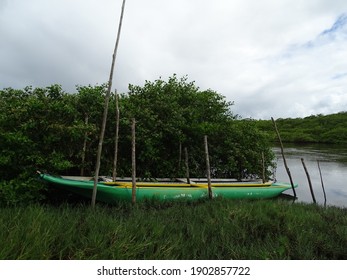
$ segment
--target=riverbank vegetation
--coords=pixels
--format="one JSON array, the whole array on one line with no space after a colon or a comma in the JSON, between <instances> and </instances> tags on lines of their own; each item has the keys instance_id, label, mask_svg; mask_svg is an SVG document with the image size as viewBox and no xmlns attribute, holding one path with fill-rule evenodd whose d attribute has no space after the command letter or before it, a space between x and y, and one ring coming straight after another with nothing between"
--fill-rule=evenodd
<instances>
[{"instance_id":1,"label":"riverbank vegetation","mask_svg":"<svg viewBox=\"0 0 347 280\"><path fill-rule=\"evenodd\" d=\"M297 204L282 200L248 201L235 201L216 199L212 201L158 203L154 202L140 203L134 206L130 204L122 204L113 207L97 204L95 209L83 204L74 205L62 204L56 207L49 205L36 205L0 208L0 259L66 259L90 260L97 259L192 259L198 260L215 259L322 259L347 259L347 217L346 209L331 207L324 208L315 205Z\"/></svg>"},{"instance_id":2,"label":"riverbank vegetation","mask_svg":"<svg viewBox=\"0 0 347 280\"><path fill-rule=\"evenodd\" d=\"M131 119L136 117L136 147L137 153L136 164L138 177L145 178L167 177L172 178L186 176L184 152L186 147L188 154L190 177L205 177L204 135L208 135L212 176L217 177L242 178L250 174L262 176L263 166L262 161L263 155L268 178L274 156L265 133L261 132L252 120L239 120L231 111L232 103L226 101L222 95L212 90L200 90L193 82L189 82L187 77L178 78L174 75L166 81L159 79L153 82L148 81L142 86L130 85L128 93L120 95L119 101L120 115L117 176L131 176ZM59 85L53 85L45 88L37 88L27 87L21 90L9 88L0 90L0 202L9 205L44 199L43 185L35 179L35 171L39 170L55 174L93 176L99 133L101 123L106 89L106 85L88 86L77 86L77 93L65 93ZM104 141L100 175L112 175L114 156L116 116L115 95L113 95L110 102L106 133Z\"/></svg>"},{"instance_id":3,"label":"riverbank vegetation","mask_svg":"<svg viewBox=\"0 0 347 280\"><path fill-rule=\"evenodd\" d=\"M339 112L339 113L327 115L313 115L303 118L297 118L277 119L276 122L283 142L294 143L311 143L334 144L347 144L347 129L346 125L347 121L347 112ZM269 138L274 142L278 140L271 120L259 120L256 122L257 128L269 134Z\"/></svg>"},{"instance_id":4,"label":"riverbank vegetation","mask_svg":"<svg viewBox=\"0 0 347 280\"><path fill-rule=\"evenodd\" d=\"M78 86L75 93L65 93L58 84L44 88L0 89L0 224L0 259L347 259L347 231L346 209L292 203L280 200L252 201L229 201L221 199L192 202L162 202L150 201L134 205L122 203L116 206L97 204L95 209L90 208L90 202L46 187L36 176L36 170L57 174L74 175L93 175L105 94L106 85L88 86ZM205 166L203 136L208 134L212 173L214 177L243 177L250 175L261 177L265 165L266 176L270 176L274 155L271 149L272 141L277 141L271 121L241 120L230 111L233 104L212 90L201 90L185 77L179 79L174 75L167 82L160 79L153 82L146 81L143 86L129 85L129 92L119 96L120 118L119 160L117 171L118 176L129 176L131 172L131 119L136 117L137 175L143 178L170 177L185 177L184 151L187 147L190 172L191 177L205 177ZM329 116L315 116L301 122L294 119L295 125L290 125L291 120L276 120L284 141L326 141L329 137L335 141L345 138L340 123L346 116L344 112L332 117L336 122L334 127ZM111 176L113 169L115 134L115 95L112 94L102 157L101 174ZM306 121L310 121L313 128L323 118L320 129L327 129L319 135L310 130Z\"/></svg>"}]
</instances>

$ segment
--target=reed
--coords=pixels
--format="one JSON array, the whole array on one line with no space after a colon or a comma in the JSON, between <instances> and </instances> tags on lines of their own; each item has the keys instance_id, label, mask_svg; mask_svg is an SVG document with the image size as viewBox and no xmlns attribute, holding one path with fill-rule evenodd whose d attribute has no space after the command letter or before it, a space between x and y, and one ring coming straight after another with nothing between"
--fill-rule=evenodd
<instances>
[{"instance_id":1,"label":"reed","mask_svg":"<svg viewBox=\"0 0 347 280\"><path fill-rule=\"evenodd\" d=\"M120 204L113 207L97 204L94 210L87 204L72 205L64 204L57 207L45 205L34 205L19 207L1 207L0 215L0 259L76 259L80 260L89 259L233 259L347 259L347 209L332 207L321 207L317 205L295 204L280 200L252 201L230 201L217 198L213 200L205 200L197 202L172 202L164 203L155 201L133 204Z\"/></svg>"}]
</instances>

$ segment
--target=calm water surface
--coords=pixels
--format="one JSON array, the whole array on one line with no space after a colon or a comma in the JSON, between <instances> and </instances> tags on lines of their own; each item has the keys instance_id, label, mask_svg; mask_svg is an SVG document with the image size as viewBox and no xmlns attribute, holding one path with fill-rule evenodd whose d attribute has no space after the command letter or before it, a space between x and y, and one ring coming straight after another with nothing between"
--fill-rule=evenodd
<instances>
[{"instance_id":1,"label":"calm water surface","mask_svg":"<svg viewBox=\"0 0 347 280\"><path fill-rule=\"evenodd\" d=\"M325 145L312 145L298 146L288 145L284 144L284 151L286 160L294 182L300 184L296 191L299 202L313 202L309 187L308 180L304 169L301 160L303 158L309 173L315 196L317 203L324 204L324 196L317 162L319 159L327 200L327 205L332 205L342 207L347 207L347 146ZM289 182L289 178L284 166L280 148L275 146L273 149L277 158L277 167L275 173L275 178L280 182L282 181ZM289 190L284 193L292 195L292 190Z\"/></svg>"}]
</instances>

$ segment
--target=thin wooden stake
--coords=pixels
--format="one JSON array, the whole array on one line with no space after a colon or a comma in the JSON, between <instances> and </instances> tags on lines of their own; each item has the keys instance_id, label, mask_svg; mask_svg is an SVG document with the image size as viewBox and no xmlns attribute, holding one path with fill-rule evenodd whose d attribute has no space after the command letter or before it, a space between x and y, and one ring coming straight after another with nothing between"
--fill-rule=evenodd
<instances>
[{"instance_id":1,"label":"thin wooden stake","mask_svg":"<svg viewBox=\"0 0 347 280\"><path fill-rule=\"evenodd\" d=\"M80 176L84 176L85 157L86 155L87 145L88 135L88 131L86 131L84 136L84 140L82 152L81 159L81 165ZM87 113L85 115L85 125L87 126L89 121L89 117Z\"/></svg>"},{"instance_id":2,"label":"thin wooden stake","mask_svg":"<svg viewBox=\"0 0 347 280\"><path fill-rule=\"evenodd\" d=\"M185 166L186 172L187 184L190 184L190 180L189 167L189 162L188 151L187 147L184 148L185 156Z\"/></svg>"},{"instance_id":3,"label":"thin wooden stake","mask_svg":"<svg viewBox=\"0 0 347 280\"><path fill-rule=\"evenodd\" d=\"M178 162L177 173L179 177L180 175L178 174L181 174L181 169L182 153L182 143L180 140L179 145L179 149Z\"/></svg>"},{"instance_id":4,"label":"thin wooden stake","mask_svg":"<svg viewBox=\"0 0 347 280\"><path fill-rule=\"evenodd\" d=\"M307 177L308 181L311 194L312 198L314 203L316 204L316 201L312 186L311 179L310 181L310 176L307 169L303 158L301 158L302 163Z\"/></svg>"},{"instance_id":5,"label":"thin wooden stake","mask_svg":"<svg viewBox=\"0 0 347 280\"><path fill-rule=\"evenodd\" d=\"M132 121L132 203L135 204L136 202L136 148L135 129L135 118L133 118Z\"/></svg>"},{"instance_id":6,"label":"thin wooden stake","mask_svg":"<svg viewBox=\"0 0 347 280\"><path fill-rule=\"evenodd\" d=\"M262 180L264 184L266 182L265 169L265 159L264 152L262 152Z\"/></svg>"},{"instance_id":7,"label":"thin wooden stake","mask_svg":"<svg viewBox=\"0 0 347 280\"><path fill-rule=\"evenodd\" d=\"M211 183L211 179L210 164L209 155L208 146L208 142L207 135L205 135L204 138L205 151L206 161L206 169L208 184L208 190L209 198L212 199L213 197Z\"/></svg>"},{"instance_id":8,"label":"thin wooden stake","mask_svg":"<svg viewBox=\"0 0 347 280\"><path fill-rule=\"evenodd\" d=\"M125 0L123 0L118 30L117 37L113 54L109 79L107 93L106 93L102 125L99 140L97 155L95 170L94 179L94 183L92 195L92 199L91 204L94 209L95 205L97 192L97 186L100 168L101 163L101 159L102 149L105 131L106 127L106 123L108 111L108 106L111 93L112 84L114 68L120 37L124 11L125 5Z\"/></svg>"},{"instance_id":9,"label":"thin wooden stake","mask_svg":"<svg viewBox=\"0 0 347 280\"><path fill-rule=\"evenodd\" d=\"M91 204L93 208L95 207L97 191L97 187L99 174L101 162L101 158L103 141L106 127L106 123L107 117L109 98L109 94L107 94L105 98L105 104L103 116L102 126L99 141L98 147L96 164L94 178L94 184L92 196L92 200Z\"/></svg>"},{"instance_id":10,"label":"thin wooden stake","mask_svg":"<svg viewBox=\"0 0 347 280\"><path fill-rule=\"evenodd\" d=\"M322 175L321 169L320 167L320 163L318 159L317 162L320 175L321 183L323 191L324 197L324 206L326 206L327 198L326 199L326 194L323 180Z\"/></svg>"},{"instance_id":11,"label":"thin wooden stake","mask_svg":"<svg viewBox=\"0 0 347 280\"><path fill-rule=\"evenodd\" d=\"M115 148L114 155L113 174L113 181L116 181L117 173L117 168L118 154L118 150L119 132L119 127L120 113L119 108L118 95L116 90L115 94L116 104L116 122L115 141Z\"/></svg>"},{"instance_id":12,"label":"thin wooden stake","mask_svg":"<svg viewBox=\"0 0 347 280\"><path fill-rule=\"evenodd\" d=\"M286 161L284 153L284 150L281 138L278 130L277 127L275 120L272 118L270 119L272 120L277 136L280 143L281 152L282 156L286 171L290 180L290 181L292 188L294 196L295 199L296 197L296 193L294 185L289 168Z\"/></svg>"}]
</instances>

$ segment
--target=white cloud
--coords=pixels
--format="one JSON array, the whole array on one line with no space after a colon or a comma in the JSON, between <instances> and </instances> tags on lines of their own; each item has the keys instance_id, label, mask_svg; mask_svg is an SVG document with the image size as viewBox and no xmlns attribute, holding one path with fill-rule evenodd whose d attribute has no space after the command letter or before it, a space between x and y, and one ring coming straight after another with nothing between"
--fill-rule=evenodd
<instances>
[{"instance_id":1,"label":"white cloud","mask_svg":"<svg viewBox=\"0 0 347 280\"><path fill-rule=\"evenodd\" d=\"M126 3L122 34L116 65L114 86L120 91L126 91L129 83L142 85L145 80L153 80L161 77L166 78L174 73L180 76L186 75L201 88L211 88L226 96L228 100L235 101L234 111L245 117L261 118L278 117L298 117L312 114L337 112L343 110L346 102L347 58L346 42L347 26L342 15L347 13L347 4L345 0L277 0L233 0L198 1L131 0ZM61 84L65 90L73 92L76 84L98 84L107 82L122 0L54 0L8 1L0 0L0 83L0 88L9 86L20 88L30 84L34 86L45 86L55 83Z\"/></svg>"}]
</instances>

